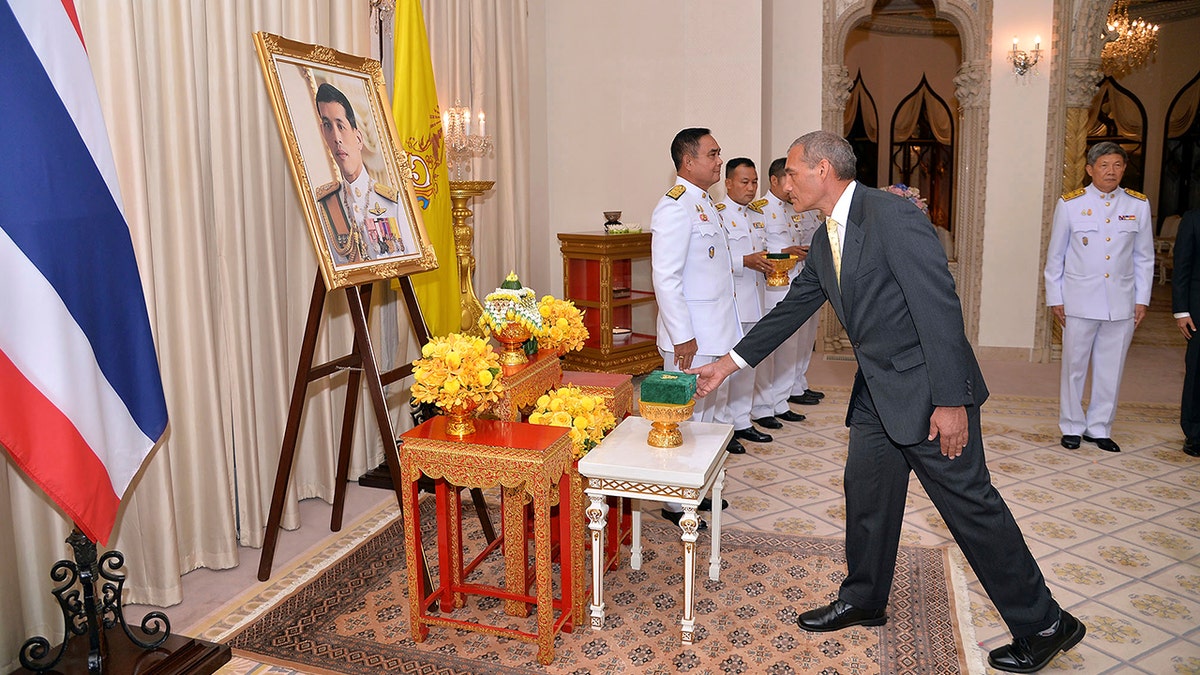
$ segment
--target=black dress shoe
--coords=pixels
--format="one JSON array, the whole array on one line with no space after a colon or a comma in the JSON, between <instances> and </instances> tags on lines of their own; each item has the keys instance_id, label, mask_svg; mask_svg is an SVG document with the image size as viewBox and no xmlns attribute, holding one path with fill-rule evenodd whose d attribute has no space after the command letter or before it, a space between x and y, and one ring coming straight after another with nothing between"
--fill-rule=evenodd
<instances>
[{"instance_id":1,"label":"black dress shoe","mask_svg":"<svg viewBox=\"0 0 1200 675\"><path fill-rule=\"evenodd\" d=\"M782 420L788 422L801 422L805 420L806 416L802 414L796 413L790 410L789 410L774 416L778 420Z\"/></svg>"},{"instance_id":2,"label":"black dress shoe","mask_svg":"<svg viewBox=\"0 0 1200 675\"><path fill-rule=\"evenodd\" d=\"M885 608L869 611L856 608L839 599L826 606L807 611L798 616L797 623L800 628L812 632L831 632L858 625L867 626L879 626L885 624L887 620Z\"/></svg>"},{"instance_id":3,"label":"black dress shoe","mask_svg":"<svg viewBox=\"0 0 1200 675\"><path fill-rule=\"evenodd\" d=\"M806 389L804 393L806 395L811 395L819 400L825 398L825 394L822 392L816 390Z\"/></svg>"},{"instance_id":4,"label":"black dress shoe","mask_svg":"<svg viewBox=\"0 0 1200 675\"><path fill-rule=\"evenodd\" d=\"M768 416L750 420L754 423L768 429L780 429L784 425L772 416Z\"/></svg>"},{"instance_id":5,"label":"black dress shoe","mask_svg":"<svg viewBox=\"0 0 1200 675\"><path fill-rule=\"evenodd\" d=\"M700 503L697 508L698 511L711 511L712 507L712 503L711 498L705 497ZM722 498L721 507L723 511L728 508L728 501Z\"/></svg>"},{"instance_id":6,"label":"black dress shoe","mask_svg":"<svg viewBox=\"0 0 1200 675\"><path fill-rule=\"evenodd\" d=\"M734 430L734 438L757 443L769 443L773 441L773 437L756 429L752 426L745 429Z\"/></svg>"},{"instance_id":7,"label":"black dress shoe","mask_svg":"<svg viewBox=\"0 0 1200 675\"><path fill-rule=\"evenodd\" d=\"M1101 449L1110 452L1121 452L1119 445L1110 438L1100 437L1093 437L1083 434L1081 440L1096 444Z\"/></svg>"},{"instance_id":8,"label":"black dress shoe","mask_svg":"<svg viewBox=\"0 0 1200 675\"><path fill-rule=\"evenodd\" d=\"M1079 643L1086 633L1086 627L1074 617L1064 610L1061 614L1058 628L1052 635L1043 637L1036 635L1015 639L1010 644L991 651L988 658L989 665L997 670L1019 673L1032 673L1041 670L1060 652L1065 652Z\"/></svg>"},{"instance_id":9,"label":"black dress shoe","mask_svg":"<svg viewBox=\"0 0 1200 675\"><path fill-rule=\"evenodd\" d=\"M1060 442L1063 448L1074 450L1080 448L1081 437L1077 435L1062 435Z\"/></svg>"},{"instance_id":10,"label":"black dress shoe","mask_svg":"<svg viewBox=\"0 0 1200 675\"><path fill-rule=\"evenodd\" d=\"M816 405L820 403L821 399L812 395L807 391L800 395L793 395L788 398L788 402L799 405Z\"/></svg>"},{"instance_id":11,"label":"black dress shoe","mask_svg":"<svg viewBox=\"0 0 1200 675\"><path fill-rule=\"evenodd\" d=\"M744 447L735 439L731 439L727 445L726 450L729 454L733 454L738 455L747 453Z\"/></svg>"},{"instance_id":12,"label":"black dress shoe","mask_svg":"<svg viewBox=\"0 0 1200 675\"><path fill-rule=\"evenodd\" d=\"M1182 449L1185 454L1194 457L1200 457L1200 439L1192 439L1188 438L1185 442Z\"/></svg>"},{"instance_id":13,"label":"black dress shoe","mask_svg":"<svg viewBox=\"0 0 1200 675\"><path fill-rule=\"evenodd\" d=\"M679 525L683 515L683 511L677 512L669 511L664 508L660 511L663 518L671 522L677 526ZM698 519L698 530L707 530L707 523L702 519Z\"/></svg>"}]
</instances>

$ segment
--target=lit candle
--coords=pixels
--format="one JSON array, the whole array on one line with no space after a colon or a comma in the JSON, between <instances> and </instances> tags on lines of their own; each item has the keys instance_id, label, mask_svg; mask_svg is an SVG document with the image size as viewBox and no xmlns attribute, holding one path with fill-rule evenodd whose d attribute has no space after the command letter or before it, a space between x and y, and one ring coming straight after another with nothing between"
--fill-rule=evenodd
<instances>
[{"instance_id":1,"label":"lit candle","mask_svg":"<svg viewBox=\"0 0 1200 675\"><path fill-rule=\"evenodd\" d=\"M1014 36L1012 42L1014 52L1015 51L1017 50L1019 42L1017 36Z\"/></svg>"},{"instance_id":2,"label":"lit candle","mask_svg":"<svg viewBox=\"0 0 1200 675\"><path fill-rule=\"evenodd\" d=\"M471 136L470 128L471 114L469 108L463 108L464 128L464 135Z\"/></svg>"},{"instance_id":3,"label":"lit candle","mask_svg":"<svg viewBox=\"0 0 1200 675\"><path fill-rule=\"evenodd\" d=\"M479 135L482 136L486 135L485 132L485 116L484 112L480 111L478 116L479 120Z\"/></svg>"},{"instance_id":4,"label":"lit candle","mask_svg":"<svg viewBox=\"0 0 1200 675\"><path fill-rule=\"evenodd\" d=\"M444 111L442 117L443 133L449 133L449 111Z\"/></svg>"},{"instance_id":5,"label":"lit candle","mask_svg":"<svg viewBox=\"0 0 1200 675\"><path fill-rule=\"evenodd\" d=\"M1036 35L1038 36L1035 36L1035 44L1034 49L1036 50L1040 49L1040 35Z\"/></svg>"}]
</instances>

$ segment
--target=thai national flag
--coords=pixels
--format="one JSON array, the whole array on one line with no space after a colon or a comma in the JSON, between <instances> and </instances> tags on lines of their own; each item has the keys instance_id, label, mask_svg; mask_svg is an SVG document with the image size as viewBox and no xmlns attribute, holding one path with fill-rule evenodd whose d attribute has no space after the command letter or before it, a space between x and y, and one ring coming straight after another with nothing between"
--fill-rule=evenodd
<instances>
[{"instance_id":1,"label":"thai national flag","mask_svg":"<svg viewBox=\"0 0 1200 675\"><path fill-rule=\"evenodd\" d=\"M0 0L0 85L8 112L0 123L0 442L16 462L67 514L91 540L108 543L121 497L166 427L167 411L143 292L120 197L112 153L72 0Z\"/></svg>"}]
</instances>

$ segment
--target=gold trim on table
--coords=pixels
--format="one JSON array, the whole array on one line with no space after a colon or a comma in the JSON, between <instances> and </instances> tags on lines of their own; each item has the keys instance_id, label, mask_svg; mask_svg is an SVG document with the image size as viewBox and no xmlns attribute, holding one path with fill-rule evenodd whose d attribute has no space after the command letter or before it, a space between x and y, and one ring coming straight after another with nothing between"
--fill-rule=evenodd
<instances>
[{"instance_id":1,"label":"gold trim on table","mask_svg":"<svg viewBox=\"0 0 1200 675\"><path fill-rule=\"evenodd\" d=\"M539 352L526 364L518 370L503 375L502 380L504 388L498 400L479 410L479 417L494 417L502 421L519 421L523 410L531 409L539 397L558 385L562 378L561 364L556 354Z\"/></svg>"}]
</instances>

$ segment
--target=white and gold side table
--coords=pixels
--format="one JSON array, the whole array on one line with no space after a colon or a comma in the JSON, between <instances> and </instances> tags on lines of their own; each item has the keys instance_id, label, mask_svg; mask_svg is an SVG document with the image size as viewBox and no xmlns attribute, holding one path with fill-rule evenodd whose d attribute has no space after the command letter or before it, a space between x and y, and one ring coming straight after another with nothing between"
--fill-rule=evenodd
<instances>
[{"instance_id":1,"label":"white and gold side table","mask_svg":"<svg viewBox=\"0 0 1200 675\"><path fill-rule=\"evenodd\" d=\"M594 630L603 628L605 609L603 594L603 541L608 509L605 499L610 496L627 497L637 500L682 503L685 510L680 522L684 559L684 613L681 622L682 643L692 644L695 623L694 606L695 545L698 537L697 507L707 492L712 492L710 579L718 581L720 568L721 496L725 473L726 447L733 434L733 425L698 422L683 422L678 425L683 437L682 446L666 449L650 447L646 440L652 424L643 417L628 417L578 463L578 471L585 480L585 491L590 500L587 510L592 539L593 587L590 624ZM640 510L635 505L632 526L631 567L641 569Z\"/></svg>"}]
</instances>

